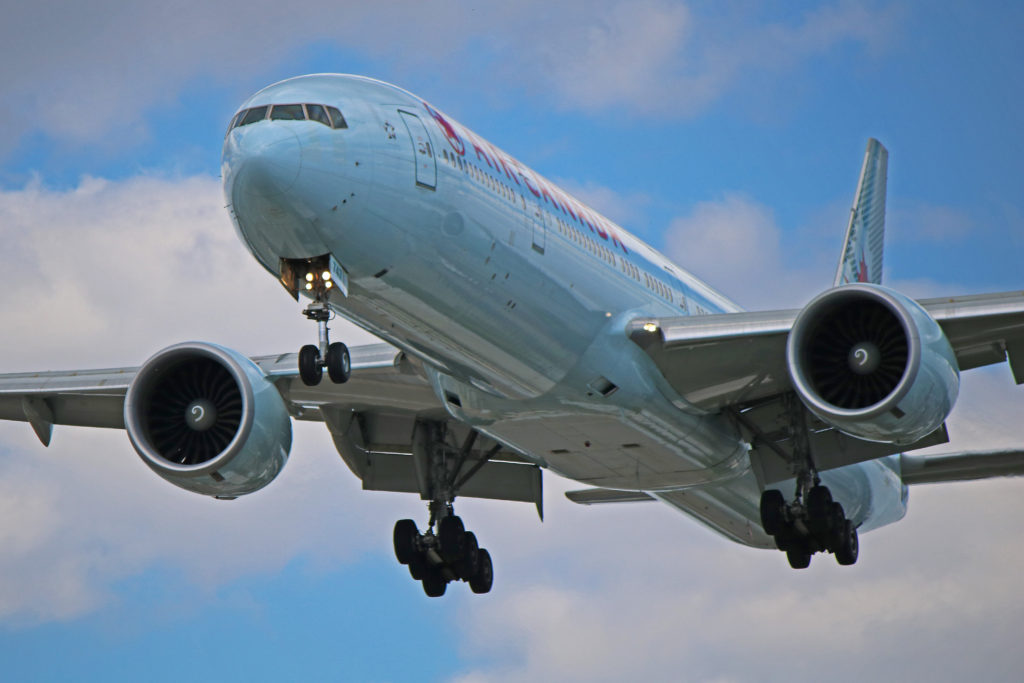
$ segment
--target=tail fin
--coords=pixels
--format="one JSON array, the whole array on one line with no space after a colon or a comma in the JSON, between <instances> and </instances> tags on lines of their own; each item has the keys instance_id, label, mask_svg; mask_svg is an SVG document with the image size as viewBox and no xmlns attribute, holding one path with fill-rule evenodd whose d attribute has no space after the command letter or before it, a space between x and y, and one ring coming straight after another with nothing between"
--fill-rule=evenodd
<instances>
[{"instance_id":1,"label":"tail fin","mask_svg":"<svg viewBox=\"0 0 1024 683\"><path fill-rule=\"evenodd\" d=\"M855 282L881 283L883 258L887 165L888 153L885 147L872 137L868 142L854 202L840 260L835 279L834 286Z\"/></svg>"}]
</instances>

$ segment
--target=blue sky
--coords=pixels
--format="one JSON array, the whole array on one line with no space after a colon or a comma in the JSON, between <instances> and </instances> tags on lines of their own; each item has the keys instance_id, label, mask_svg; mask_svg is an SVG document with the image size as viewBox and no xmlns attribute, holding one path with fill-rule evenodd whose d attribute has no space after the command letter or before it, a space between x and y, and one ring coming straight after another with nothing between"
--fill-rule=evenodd
<instances>
[{"instance_id":1,"label":"blue sky","mask_svg":"<svg viewBox=\"0 0 1024 683\"><path fill-rule=\"evenodd\" d=\"M886 281L918 297L1022 288L1024 137L1018 122L1024 101L1024 11L1018 3L824 2L820 3L518 2L504 8L458 3L304 3L303 10L258 0L215 5L97 2L79 8L44 2L6 10L0 33L0 213L6 370L136 365L163 346L192 337L217 341L251 354L294 350L312 333L292 301L248 256L233 234L218 190L219 157L225 126L239 103L261 86L300 73L332 71L366 74L406 87L605 213L751 309L800 305L830 283L866 139L875 135L890 149ZM496 557L496 590L481 598L456 585L443 600L429 601L391 557L390 532L394 519L424 516L421 503L406 496L361 492L320 425L297 425L290 466L268 490L227 505L174 490L147 471L121 433L58 428L52 447L44 450L23 423L0 425L0 658L13 680L181 678L477 681L568 679L728 680L807 679L827 665L843 681L871 675L904 678L1015 680L1024 673L1015 635L1024 630L1024 602L1015 569L1023 560L1021 482L1005 481L914 489L908 519L863 538L861 563L845 571L819 560L805 573L791 573L781 555L737 547L662 507L575 508L560 495L574 485L548 477L545 524L527 506L469 501L459 510ZM1022 400L1004 368L969 375L950 426L956 449L1020 444Z\"/></svg>"}]
</instances>

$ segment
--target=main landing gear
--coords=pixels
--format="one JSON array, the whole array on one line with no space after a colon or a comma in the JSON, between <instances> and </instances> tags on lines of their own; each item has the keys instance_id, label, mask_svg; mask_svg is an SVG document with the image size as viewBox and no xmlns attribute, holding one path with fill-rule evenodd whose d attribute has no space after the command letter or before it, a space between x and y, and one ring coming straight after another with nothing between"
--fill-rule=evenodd
<instances>
[{"instance_id":1,"label":"main landing gear","mask_svg":"<svg viewBox=\"0 0 1024 683\"><path fill-rule=\"evenodd\" d=\"M470 457L479 435L475 430L470 431L460 447L447 443L445 426L440 423L418 422L414 432L413 458L418 471L423 474L421 491L429 501L430 516L426 531L421 533L412 519L402 519L395 524L393 536L395 555L400 563L407 566L413 579L421 582L428 597L444 596L448 583L458 580L467 582L474 593L480 594L490 592L493 581L493 566L489 552L480 546L474 533L466 530L461 518L454 514L453 502L458 492L502 447L497 443L481 453L473 466L463 473L463 466L472 461Z\"/></svg>"},{"instance_id":2,"label":"main landing gear","mask_svg":"<svg viewBox=\"0 0 1024 683\"><path fill-rule=\"evenodd\" d=\"M764 490L760 500L760 518L765 532L774 537L777 547L786 553L790 566L795 569L803 569L809 566L812 555L818 552L833 552L839 565L852 565L858 560L859 548L857 529L846 516L842 505L833 499L830 489L822 484L811 455L804 410L796 397L790 394L787 401L793 447L792 464L797 482L794 502L787 503L782 492L776 489Z\"/></svg>"},{"instance_id":3,"label":"main landing gear","mask_svg":"<svg viewBox=\"0 0 1024 683\"><path fill-rule=\"evenodd\" d=\"M449 507L435 525L433 517L427 530L421 535L413 519L402 519L395 524L393 538L396 557L401 564L407 565L413 579L421 581L427 597L439 597L444 595L448 583L457 580L468 582L472 591L478 594L490 592L493 581L493 567L489 552L480 547L474 533L465 529L462 521Z\"/></svg>"},{"instance_id":4,"label":"main landing gear","mask_svg":"<svg viewBox=\"0 0 1024 683\"><path fill-rule=\"evenodd\" d=\"M303 312L308 319L317 322L318 327L319 345L305 345L300 349L298 357L299 373L304 384L311 387L319 384L325 367L332 382L340 384L348 381L351 373L351 362L348 347L342 342L329 342L329 330L327 324L332 314L326 302L318 296L317 300L309 305Z\"/></svg>"},{"instance_id":5,"label":"main landing gear","mask_svg":"<svg viewBox=\"0 0 1024 683\"><path fill-rule=\"evenodd\" d=\"M812 555L817 552L829 552L834 554L838 563L845 566L854 564L857 560L859 552L857 529L846 516L842 505L834 500L828 487L816 483L801 497L799 485L797 500L787 504L781 491L772 488L763 492L760 503L760 515L765 532L774 537L778 548L786 553L790 566L796 569L803 569L809 566Z\"/></svg>"}]
</instances>

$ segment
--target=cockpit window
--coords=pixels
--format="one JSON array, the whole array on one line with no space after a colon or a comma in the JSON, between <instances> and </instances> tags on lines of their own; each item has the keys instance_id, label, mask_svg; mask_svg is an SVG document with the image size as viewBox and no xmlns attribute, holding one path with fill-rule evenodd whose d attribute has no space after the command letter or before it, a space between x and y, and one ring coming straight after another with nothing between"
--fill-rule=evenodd
<instances>
[{"instance_id":1,"label":"cockpit window","mask_svg":"<svg viewBox=\"0 0 1024 683\"><path fill-rule=\"evenodd\" d=\"M270 117L273 120L303 120L306 118L302 104L292 104L282 105L278 104L273 106Z\"/></svg>"},{"instance_id":2,"label":"cockpit window","mask_svg":"<svg viewBox=\"0 0 1024 683\"><path fill-rule=\"evenodd\" d=\"M333 128L338 129L348 128L347 123L339 110L334 107L328 106L327 109L333 122Z\"/></svg>"},{"instance_id":3,"label":"cockpit window","mask_svg":"<svg viewBox=\"0 0 1024 683\"><path fill-rule=\"evenodd\" d=\"M323 106L316 104L307 104L306 108L309 120L319 122L331 128L331 122Z\"/></svg>"},{"instance_id":4,"label":"cockpit window","mask_svg":"<svg viewBox=\"0 0 1024 683\"><path fill-rule=\"evenodd\" d=\"M348 127L347 123L338 108L315 104L277 104L272 106L266 105L240 111L232 121L229 131L235 128L267 119L269 110L269 120L307 120L314 121L335 129L343 129Z\"/></svg>"},{"instance_id":5,"label":"cockpit window","mask_svg":"<svg viewBox=\"0 0 1024 683\"><path fill-rule=\"evenodd\" d=\"M265 119L268 108L267 106L260 106L248 110L239 120L237 126L243 126Z\"/></svg>"}]
</instances>

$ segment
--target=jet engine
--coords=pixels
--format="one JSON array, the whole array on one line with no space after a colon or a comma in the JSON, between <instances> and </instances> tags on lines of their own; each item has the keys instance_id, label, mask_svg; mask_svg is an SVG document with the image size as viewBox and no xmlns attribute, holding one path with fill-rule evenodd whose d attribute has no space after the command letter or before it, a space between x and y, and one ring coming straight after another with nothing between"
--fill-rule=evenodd
<instances>
[{"instance_id":1,"label":"jet engine","mask_svg":"<svg viewBox=\"0 0 1024 683\"><path fill-rule=\"evenodd\" d=\"M187 342L169 347L152 356L139 370L127 392L124 411L126 429L133 446L146 464L165 480L188 491L228 499L253 492L265 486L277 476L287 459L291 443L290 417L280 394L260 368L247 358L230 349L207 343Z\"/></svg>"},{"instance_id":2,"label":"jet engine","mask_svg":"<svg viewBox=\"0 0 1024 683\"><path fill-rule=\"evenodd\" d=\"M850 435L867 440L904 445L916 442L939 427L951 411L959 391L959 370L953 350L938 323L916 302L887 288L869 284L851 284L827 291L812 300L797 316L787 340L787 362L792 384L806 406L824 422Z\"/></svg>"}]
</instances>

